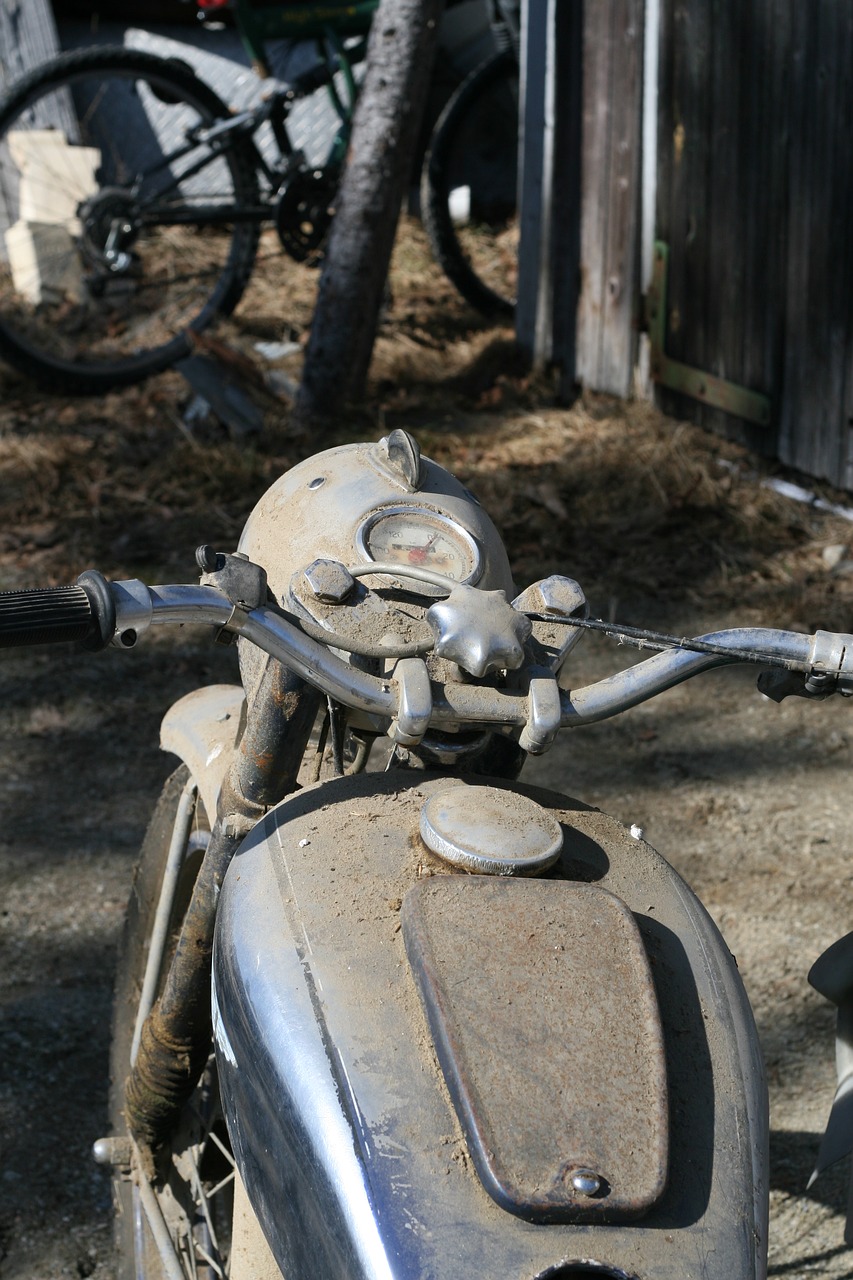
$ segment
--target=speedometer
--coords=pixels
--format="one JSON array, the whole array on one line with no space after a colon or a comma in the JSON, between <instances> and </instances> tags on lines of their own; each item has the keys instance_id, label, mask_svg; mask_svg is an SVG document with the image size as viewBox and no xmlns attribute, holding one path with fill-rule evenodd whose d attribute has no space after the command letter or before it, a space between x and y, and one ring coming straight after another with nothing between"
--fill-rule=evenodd
<instances>
[{"instance_id":1,"label":"speedometer","mask_svg":"<svg viewBox=\"0 0 853 1280\"><path fill-rule=\"evenodd\" d=\"M455 521L449 517L417 507L394 507L376 512L361 525L356 535L359 548L370 560L428 569L461 583L474 582L482 573L482 561L480 548L472 536Z\"/></svg>"}]
</instances>

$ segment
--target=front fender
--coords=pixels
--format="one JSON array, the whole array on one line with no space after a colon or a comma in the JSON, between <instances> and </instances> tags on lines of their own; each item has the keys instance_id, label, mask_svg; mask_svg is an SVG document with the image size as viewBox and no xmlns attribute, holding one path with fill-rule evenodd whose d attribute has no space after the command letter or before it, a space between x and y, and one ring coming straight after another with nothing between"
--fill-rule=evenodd
<instances>
[{"instance_id":1,"label":"front fender","mask_svg":"<svg viewBox=\"0 0 853 1280\"><path fill-rule=\"evenodd\" d=\"M197 784L207 814L212 822L216 814L218 797L223 781L240 739L245 711L244 695L241 686L220 684L206 687L193 691L176 702L167 712L161 724L160 743L163 750L174 754L185 764Z\"/></svg>"}]
</instances>

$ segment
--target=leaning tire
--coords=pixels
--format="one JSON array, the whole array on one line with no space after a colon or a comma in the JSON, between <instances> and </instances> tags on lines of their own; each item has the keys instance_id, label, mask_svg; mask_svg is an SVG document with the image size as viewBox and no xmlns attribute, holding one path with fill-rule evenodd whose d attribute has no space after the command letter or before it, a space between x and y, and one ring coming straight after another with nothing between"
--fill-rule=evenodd
<instances>
[{"instance_id":1,"label":"leaning tire","mask_svg":"<svg viewBox=\"0 0 853 1280\"><path fill-rule=\"evenodd\" d=\"M472 306L491 317L512 317L516 298L518 225L517 212L518 66L514 52L506 49L476 68L454 93L437 122L423 166L421 182L421 215L434 255L455 287Z\"/></svg>"}]
</instances>

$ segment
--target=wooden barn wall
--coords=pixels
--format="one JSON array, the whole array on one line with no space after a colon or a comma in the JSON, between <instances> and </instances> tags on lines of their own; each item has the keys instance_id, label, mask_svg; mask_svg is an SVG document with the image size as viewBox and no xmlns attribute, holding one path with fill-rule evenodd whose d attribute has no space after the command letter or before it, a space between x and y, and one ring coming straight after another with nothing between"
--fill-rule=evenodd
<instances>
[{"instance_id":1,"label":"wooden barn wall","mask_svg":"<svg viewBox=\"0 0 853 1280\"><path fill-rule=\"evenodd\" d=\"M830 0L661 0L658 160L657 235L670 246L666 339L667 355L771 397L771 425L759 428L669 391L661 393L663 407L845 488L853 488L853 170L849 160L853 123L853 4Z\"/></svg>"},{"instance_id":2,"label":"wooden barn wall","mask_svg":"<svg viewBox=\"0 0 853 1280\"><path fill-rule=\"evenodd\" d=\"M593 389L628 397L631 391L637 344L640 253L638 230L640 195L644 0L588 0L584 6L582 111L580 293L578 308L576 369L579 382Z\"/></svg>"}]
</instances>

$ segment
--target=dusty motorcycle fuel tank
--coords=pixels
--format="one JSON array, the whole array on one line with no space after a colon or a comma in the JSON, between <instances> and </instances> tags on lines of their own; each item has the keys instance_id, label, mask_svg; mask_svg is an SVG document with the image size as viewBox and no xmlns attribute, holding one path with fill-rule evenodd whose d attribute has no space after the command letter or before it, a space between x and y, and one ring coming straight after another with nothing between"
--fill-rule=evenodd
<instances>
[{"instance_id":1,"label":"dusty motorcycle fuel tank","mask_svg":"<svg viewBox=\"0 0 853 1280\"><path fill-rule=\"evenodd\" d=\"M215 1031L222 1092L238 1164L256 1213L285 1278L328 1280L570 1280L587 1275L654 1280L761 1276L766 1238L766 1094L752 1017L732 958L699 901L663 859L614 820L564 797L514 784L401 771L344 778L301 791L270 813L243 845L226 876L219 912L214 965Z\"/></svg>"},{"instance_id":2,"label":"dusty motorcycle fuel tank","mask_svg":"<svg viewBox=\"0 0 853 1280\"><path fill-rule=\"evenodd\" d=\"M761 1277L766 1249L766 1090L752 1017L732 958L699 901L663 859L614 820L565 797L483 777L399 770L340 778L298 791L266 815L243 844L225 877L217 918L212 991L216 1050L224 1108L241 1178L281 1273L293 1280L568 1280L591 1275L652 1280ZM354 652L340 628L356 617L361 642L371 620L358 614L379 601L372 662L380 661L385 637L405 642L405 594L437 595L428 581L406 578L419 568L489 590L513 591L507 556L492 523L464 487L398 432L378 445L343 446L292 469L261 500L246 526L239 549L266 568L275 599L332 648ZM372 590L342 611L328 586L304 571L318 559L386 568L359 580ZM242 682L251 701L260 660L241 650Z\"/></svg>"}]
</instances>

